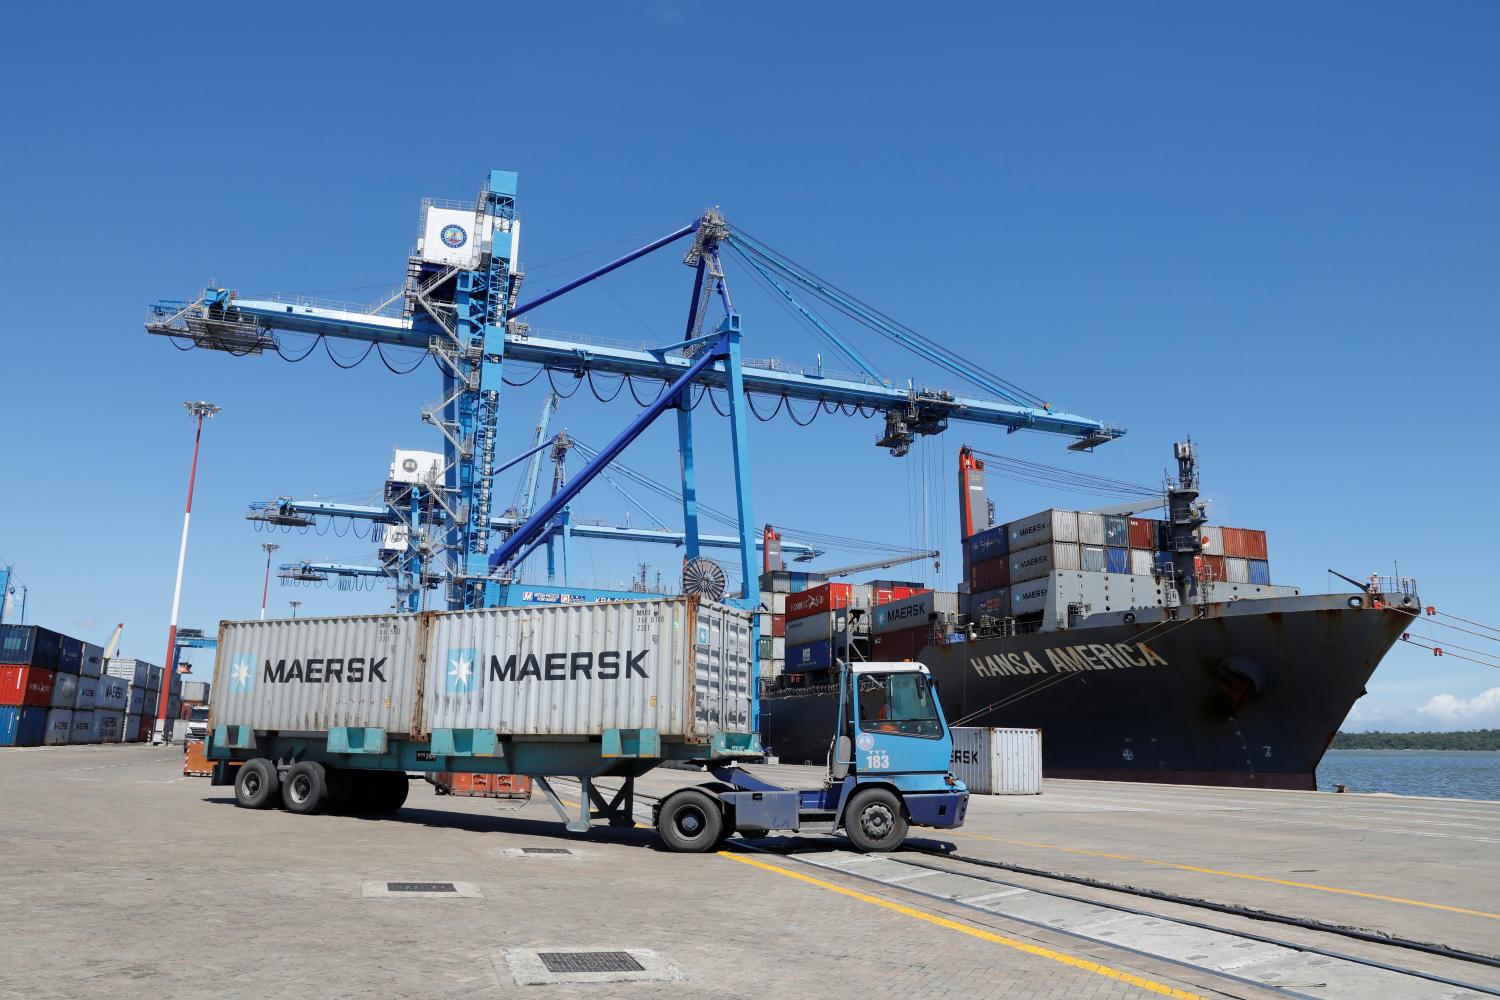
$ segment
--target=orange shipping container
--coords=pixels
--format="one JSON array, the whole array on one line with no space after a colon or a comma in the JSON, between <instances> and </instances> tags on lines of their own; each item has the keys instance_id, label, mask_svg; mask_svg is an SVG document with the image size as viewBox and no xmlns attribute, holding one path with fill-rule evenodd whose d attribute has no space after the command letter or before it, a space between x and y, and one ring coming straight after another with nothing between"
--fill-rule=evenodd
<instances>
[{"instance_id":1,"label":"orange shipping container","mask_svg":"<svg viewBox=\"0 0 1500 1000\"><path fill-rule=\"evenodd\" d=\"M819 586L788 596L786 607L786 618L797 619L848 607L852 599L853 585L841 583L826 583Z\"/></svg>"},{"instance_id":2,"label":"orange shipping container","mask_svg":"<svg viewBox=\"0 0 1500 1000\"><path fill-rule=\"evenodd\" d=\"M786 629L786 617L783 615L773 615L771 621L772 621L771 634L774 637L784 637Z\"/></svg>"},{"instance_id":3,"label":"orange shipping container","mask_svg":"<svg viewBox=\"0 0 1500 1000\"><path fill-rule=\"evenodd\" d=\"M500 798L529 798L531 794L531 781L530 777L504 774L453 772L439 772L432 775L432 781L439 793L460 796Z\"/></svg>"},{"instance_id":4,"label":"orange shipping container","mask_svg":"<svg viewBox=\"0 0 1500 1000\"><path fill-rule=\"evenodd\" d=\"M1130 518L1129 525L1129 541L1130 547L1138 549L1154 550L1158 548L1158 542L1157 538L1159 522L1153 519L1135 518Z\"/></svg>"},{"instance_id":5,"label":"orange shipping container","mask_svg":"<svg viewBox=\"0 0 1500 1000\"><path fill-rule=\"evenodd\" d=\"M1266 532L1258 530L1231 528L1225 527L1223 531L1224 543L1224 555L1232 557L1267 560L1267 539Z\"/></svg>"}]
</instances>

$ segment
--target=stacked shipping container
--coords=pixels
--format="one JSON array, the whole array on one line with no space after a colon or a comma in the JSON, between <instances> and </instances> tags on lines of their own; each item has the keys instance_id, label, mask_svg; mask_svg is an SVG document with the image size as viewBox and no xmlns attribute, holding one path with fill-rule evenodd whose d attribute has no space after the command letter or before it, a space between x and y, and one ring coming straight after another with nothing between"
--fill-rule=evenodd
<instances>
[{"instance_id":1,"label":"stacked shipping container","mask_svg":"<svg viewBox=\"0 0 1500 1000\"><path fill-rule=\"evenodd\" d=\"M0 625L0 746L29 746L131 741L149 736L151 727L140 725L139 718L152 713L156 705L148 687L154 675L158 692L162 681L161 668L131 660L105 663L101 647L36 626ZM126 678L108 669L110 663L131 664ZM132 732L129 722L133 710L138 721Z\"/></svg>"}]
</instances>

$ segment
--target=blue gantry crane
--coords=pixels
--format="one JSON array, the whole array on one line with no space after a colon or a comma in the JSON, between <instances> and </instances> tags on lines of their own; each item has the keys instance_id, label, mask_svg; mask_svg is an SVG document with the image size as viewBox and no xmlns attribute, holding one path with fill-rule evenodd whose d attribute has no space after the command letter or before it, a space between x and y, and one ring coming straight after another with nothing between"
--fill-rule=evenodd
<instances>
[{"instance_id":1,"label":"blue gantry crane","mask_svg":"<svg viewBox=\"0 0 1500 1000\"><path fill-rule=\"evenodd\" d=\"M742 603L754 605L755 548L745 424L758 396L776 401L772 415L796 401L813 403L822 411L885 417L878 445L904 455L916 436L939 433L953 420L1061 435L1076 449L1094 448L1124 432L1097 420L1056 410L1046 402L850 295L760 241L729 226L716 208L670 233L529 301L522 301L515 172L494 169L474 206L425 202L417 251L410 256L402 294L366 311L287 298L244 299L228 288L210 288L193 301L161 301L148 309L147 330L193 346L242 355L285 354L282 334L309 334L318 342L350 339L382 354L386 347L417 348L433 356L442 374L443 400L421 414L444 438L441 479L398 491L369 517L389 524L393 510L412 527L431 527L439 541L402 570L415 581L442 580L450 609L493 606L529 555L558 533L637 538L662 529L610 529L568 524L565 509L582 488L605 471L650 424L672 410L678 429L683 527L680 542L689 561L717 540L701 534L692 446L692 409L722 392L731 433ZM629 384L633 395L637 378L661 384L657 394L617 437L593 454L583 469L525 516L496 517L492 502L499 409L507 371L517 365ZM679 240L688 244L683 260L695 275L682 338L654 348L630 349L535 334L523 315ZM856 376L743 362L741 317L733 305L724 269L726 251L747 265L748 275L784 299L815 336L856 366ZM888 378L826 316L832 312L939 366L985 395L972 396ZM309 502L282 500L266 507L271 523L293 523L321 512L361 516L347 509L312 511ZM723 314L714 322L707 317L716 298Z\"/></svg>"}]
</instances>

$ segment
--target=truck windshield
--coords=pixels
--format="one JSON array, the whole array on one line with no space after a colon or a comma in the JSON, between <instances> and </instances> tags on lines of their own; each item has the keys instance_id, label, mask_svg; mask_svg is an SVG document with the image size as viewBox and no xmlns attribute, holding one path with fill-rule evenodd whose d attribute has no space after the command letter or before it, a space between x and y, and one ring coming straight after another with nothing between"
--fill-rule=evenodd
<instances>
[{"instance_id":1,"label":"truck windshield","mask_svg":"<svg viewBox=\"0 0 1500 1000\"><path fill-rule=\"evenodd\" d=\"M190 710L190 717L189 721L196 722L203 722L207 720L208 716L208 707L196 707Z\"/></svg>"},{"instance_id":2,"label":"truck windshield","mask_svg":"<svg viewBox=\"0 0 1500 1000\"><path fill-rule=\"evenodd\" d=\"M860 726L864 731L936 738L943 735L927 676L913 672L890 674L861 675L858 679L858 707Z\"/></svg>"}]
</instances>

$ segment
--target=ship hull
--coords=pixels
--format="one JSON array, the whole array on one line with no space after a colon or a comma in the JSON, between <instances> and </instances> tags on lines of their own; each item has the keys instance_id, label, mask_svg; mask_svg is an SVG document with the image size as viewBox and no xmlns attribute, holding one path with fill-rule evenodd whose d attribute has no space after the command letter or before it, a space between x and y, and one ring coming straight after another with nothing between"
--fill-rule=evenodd
<instances>
[{"instance_id":1,"label":"ship hull","mask_svg":"<svg viewBox=\"0 0 1500 1000\"><path fill-rule=\"evenodd\" d=\"M1041 729L1045 775L1049 777L1314 789L1317 764L1374 670L1409 620L1399 611L1349 607L1353 595L1327 595L1211 606L1203 617L1146 624L1118 624L927 647L921 657L935 678L950 725ZM806 698L766 698L762 703L763 739L784 760L823 761L836 710L836 695L824 694Z\"/></svg>"}]
</instances>

